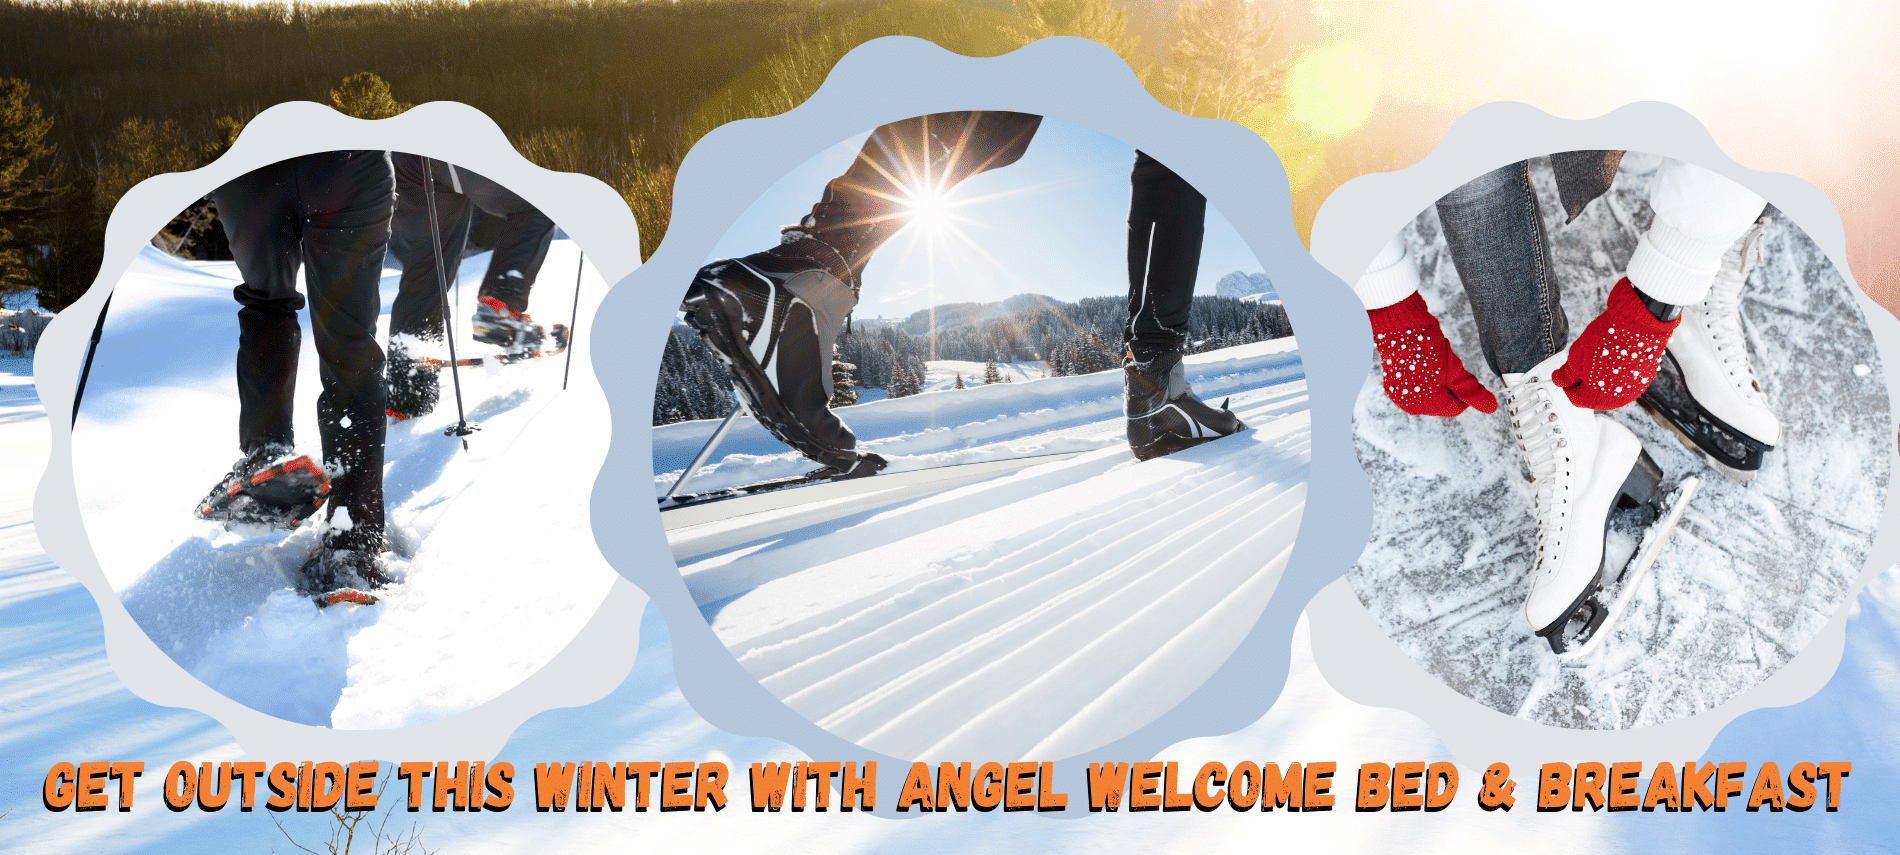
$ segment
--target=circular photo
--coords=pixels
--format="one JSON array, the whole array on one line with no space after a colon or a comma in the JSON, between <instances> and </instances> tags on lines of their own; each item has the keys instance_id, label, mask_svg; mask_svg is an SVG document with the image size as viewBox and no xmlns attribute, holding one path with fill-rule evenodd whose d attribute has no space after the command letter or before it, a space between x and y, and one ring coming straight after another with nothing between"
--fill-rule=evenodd
<instances>
[{"instance_id":1,"label":"circular photo","mask_svg":"<svg viewBox=\"0 0 1900 855\"><path fill-rule=\"evenodd\" d=\"M681 296L681 312L666 346L654 407L653 491L685 584L718 639L771 693L833 734L892 756L1071 756L1126 735L1179 703L1226 659L1257 620L1283 573L1301 517L1311 448L1304 367L1268 270L1200 193L1159 161L1087 128L1020 112L958 112L922 116L881 127L822 152L770 188L731 229Z\"/></svg>"},{"instance_id":2,"label":"circular photo","mask_svg":"<svg viewBox=\"0 0 1900 855\"><path fill-rule=\"evenodd\" d=\"M1347 579L1380 626L1421 666L1462 694L1506 714L1569 728L1625 729L1672 721L1713 708L1763 680L1800 652L1848 599L1885 507L1895 430L1879 355L1851 287L1803 231L1761 197L1708 169L1638 152L1572 151L1506 165L1450 191L1394 237L1354 286L1369 310L1379 362L1355 406L1355 439L1376 502L1372 540Z\"/></svg>"},{"instance_id":3,"label":"circular photo","mask_svg":"<svg viewBox=\"0 0 1900 855\"><path fill-rule=\"evenodd\" d=\"M82 516L97 560L124 607L157 647L207 686L254 709L292 722L349 729L404 727L464 711L513 687L563 648L602 600L613 578L588 537L584 498L606 444L608 426L560 418L575 396L600 396L583 359L577 389L564 393L574 343L606 287L554 221L517 193L456 164L396 151L334 151L299 156L257 169L213 190L157 233L115 285L98 323L76 399L72 465Z\"/></svg>"}]
</instances>

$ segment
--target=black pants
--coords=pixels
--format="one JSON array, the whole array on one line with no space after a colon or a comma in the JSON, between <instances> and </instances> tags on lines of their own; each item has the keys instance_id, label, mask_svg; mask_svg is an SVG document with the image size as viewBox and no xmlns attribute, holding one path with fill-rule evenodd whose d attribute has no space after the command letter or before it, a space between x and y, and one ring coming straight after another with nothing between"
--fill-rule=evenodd
<instances>
[{"instance_id":1,"label":"black pants","mask_svg":"<svg viewBox=\"0 0 1900 855\"><path fill-rule=\"evenodd\" d=\"M240 335L236 366L240 403L239 442L245 454L270 443L294 446L292 415L301 333L296 313L307 304L296 288L297 273L303 269L322 388L317 402L325 463L345 469L334 482L326 513L333 522L340 507L351 524L331 529L325 545L343 548L381 550L384 521L382 478L385 432L382 352L375 338L381 305L379 286L393 207L393 174L386 152L339 151L302 156L267 166L233 180L212 193L243 282L233 292L239 304Z\"/></svg>"},{"instance_id":2,"label":"black pants","mask_svg":"<svg viewBox=\"0 0 1900 855\"><path fill-rule=\"evenodd\" d=\"M429 341L441 341L444 329L442 283L437 277L437 245L452 280L477 209L502 218L496 245L478 296L500 300L516 315L525 312L535 280L547 254L555 227L554 221L518 195L479 174L417 155L394 153L397 197L390 250L402 267L401 285L391 315L391 334L405 334ZM436 227L432 233L426 193L434 194Z\"/></svg>"},{"instance_id":3,"label":"black pants","mask_svg":"<svg viewBox=\"0 0 1900 855\"><path fill-rule=\"evenodd\" d=\"M962 111L921 116L881 126L870 135L849 171L833 180L800 226L841 250L859 273L876 249L907 224L902 201L913 187L929 181L945 191L971 176L1016 162L1025 153L1043 119L1037 115L995 111ZM1137 152L1132 172L1128 243L1128 323L1123 343L1144 359L1184 347L1204 228L1206 199L1172 171L1144 153Z\"/></svg>"}]
</instances>

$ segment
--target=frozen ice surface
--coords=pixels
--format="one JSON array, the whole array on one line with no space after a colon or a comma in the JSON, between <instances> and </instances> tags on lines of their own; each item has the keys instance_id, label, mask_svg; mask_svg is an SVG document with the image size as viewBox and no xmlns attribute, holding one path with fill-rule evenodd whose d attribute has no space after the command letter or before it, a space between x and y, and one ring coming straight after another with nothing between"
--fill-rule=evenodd
<instances>
[{"instance_id":1,"label":"frozen ice surface","mask_svg":"<svg viewBox=\"0 0 1900 855\"><path fill-rule=\"evenodd\" d=\"M1469 411L1455 419L1408 416L1385 399L1376 365L1355 406L1356 445L1375 497L1374 537L1347 578L1375 619L1416 662L1450 686L1488 707L1547 724L1594 729L1630 728L1674 720L1712 708L1761 681L1798 653L1843 604L1864 562L1885 502L1895 431L1878 354L1851 289L1820 250L1778 211L1762 264L1749 276L1742 311L1754 368L1786 435L1751 483L1736 483L1711 470L1635 405L1610 414L1634 430L1672 483L1687 475L1701 476L1701 487L1612 636L1586 665L1561 666L1520 614L1535 551L1531 492L1506 418ZM1572 334L1596 315L1648 222L1647 189L1659 158L1631 153L1611 190L1571 223L1563 224L1545 161L1532 162ZM1465 364L1494 390L1503 384L1484 364L1470 310L1430 208L1403 232L1420 266L1425 296Z\"/></svg>"}]
</instances>

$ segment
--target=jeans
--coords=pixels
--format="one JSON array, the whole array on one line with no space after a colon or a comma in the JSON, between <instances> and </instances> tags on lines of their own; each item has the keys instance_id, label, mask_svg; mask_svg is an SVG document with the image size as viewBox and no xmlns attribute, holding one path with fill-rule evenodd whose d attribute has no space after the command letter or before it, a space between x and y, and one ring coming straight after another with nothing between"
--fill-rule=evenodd
<instances>
[{"instance_id":1,"label":"jeans","mask_svg":"<svg viewBox=\"0 0 1900 855\"><path fill-rule=\"evenodd\" d=\"M393 199L392 167L386 153L378 151L337 151L303 156L273 164L236 178L211 194L243 280L233 293L240 306L236 370L240 403L239 440L245 454L272 443L293 447L292 412L301 335L296 313L307 303L295 286L300 267L304 270L322 389L317 401L324 462L345 468L333 482L325 518L344 508L352 524L326 534L326 546L377 551L383 546L384 356L375 339L381 305L379 281L390 234Z\"/></svg>"},{"instance_id":2,"label":"jeans","mask_svg":"<svg viewBox=\"0 0 1900 855\"><path fill-rule=\"evenodd\" d=\"M391 312L391 332L430 341L443 340L444 283L437 278L436 254L438 247L452 277L459 262L477 209L502 218L493 255L478 296L500 300L516 315L526 311L531 291L550 247L555 222L515 193L476 173L414 154L394 153L397 196L390 251L403 268L399 291ZM427 192L435 197L435 228L431 231Z\"/></svg>"},{"instance_id":3,"label":"jeans","mask_svg":"<svg viewBox=\"0 0 1900 855\"><path fill-rule=\"evenodd\" d=\"M1470 302L1487 364L1499 375L1525 373L1569 343L1569 334L1534 188L1526 162L1516 162L1486 173L1445 195L1436 205L1447 246ZM1566 214L1574 219L1590 201L1608 190L1621 158L1622 151L1578 151L1550 156Z\"/></svg>"}]
</instances>

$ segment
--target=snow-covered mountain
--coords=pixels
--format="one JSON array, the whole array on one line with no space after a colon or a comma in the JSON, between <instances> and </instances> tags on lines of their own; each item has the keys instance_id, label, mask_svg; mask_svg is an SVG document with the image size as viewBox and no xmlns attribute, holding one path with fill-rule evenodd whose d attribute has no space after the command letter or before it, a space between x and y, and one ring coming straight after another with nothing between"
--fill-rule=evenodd
<instances>
[{"instance_id":1,"label":"snow-covered mountain","mask_svg":"<svg viewBox=\"0 0 1900 855\"><path fill-rule=\"evenodd\" d=\"M1249 273L1241 271L1234 271L1223 276L1216 282L1215 295L1238 299L1251 298L1257 301L1265 301L1277 300L1277 293L1269 277L1263 272Z\"/></svg>"}]
</instances>

